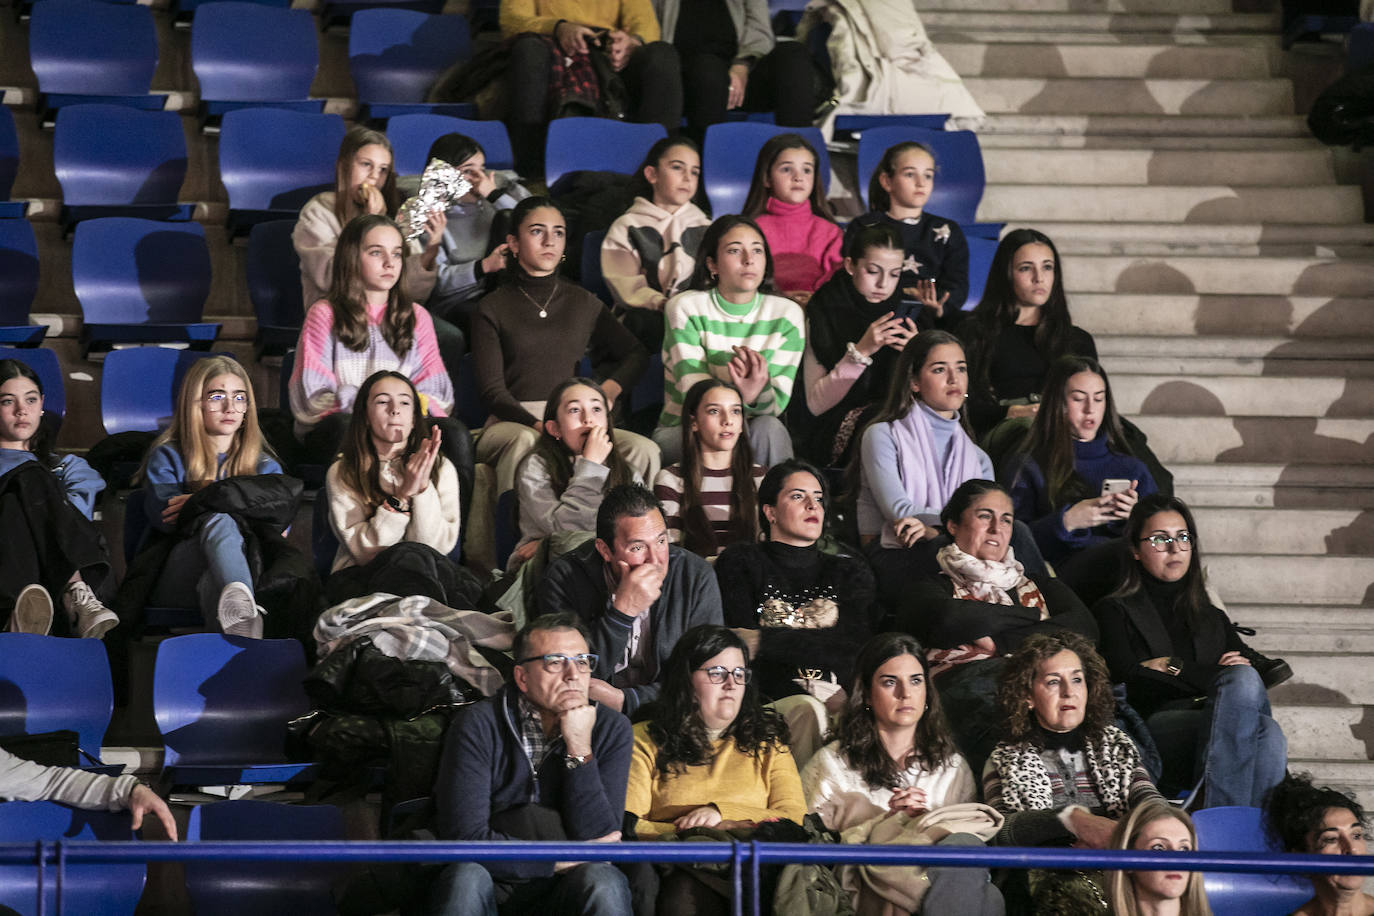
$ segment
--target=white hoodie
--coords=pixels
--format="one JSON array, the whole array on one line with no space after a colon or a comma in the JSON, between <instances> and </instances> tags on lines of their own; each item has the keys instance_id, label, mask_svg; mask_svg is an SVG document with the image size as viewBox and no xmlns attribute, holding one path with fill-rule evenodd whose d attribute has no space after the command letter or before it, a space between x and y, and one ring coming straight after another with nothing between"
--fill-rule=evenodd
<instances>
[{"instance_id":1,"label":"white hoodie","mask_svg":"<svg viewBox=\"0 0 1374 916\"><path fill-rule=\"evenodd\" d=\"M628 210L614 222L608 230L601 249L601 265L604 280L618 305L661 311L667 299L685 287L695 267L697 249L710 221L695 204L687 203L672 214L643 197L636 197Z\"/></svg>"}]
</instances>

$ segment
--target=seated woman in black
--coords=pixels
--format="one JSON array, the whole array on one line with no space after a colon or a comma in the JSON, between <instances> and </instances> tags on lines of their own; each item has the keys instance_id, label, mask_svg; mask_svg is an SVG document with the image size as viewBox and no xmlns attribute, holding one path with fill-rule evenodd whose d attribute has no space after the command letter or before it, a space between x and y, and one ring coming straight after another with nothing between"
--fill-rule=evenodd
<instances>
[{"instance_id":1,"label":"seated woman in black","mask_svg":"<svg viewBox=\"0 0 1374 916\"><path fill-rule=\"evenodd\" d=\"M824 530L826 489L824 474L807 462L792 458L773 467L764 477L758 492L760 523L766 542L728 546L716 562L725 625L735 629L749 646L760 693L771 698L788 723L794 755L802 766L823 743L830 716L843 708L855 656L870 634L870 615L875 596L874 578L864 559L824 553L816 546Z\"/></svg>"}]
</instances>

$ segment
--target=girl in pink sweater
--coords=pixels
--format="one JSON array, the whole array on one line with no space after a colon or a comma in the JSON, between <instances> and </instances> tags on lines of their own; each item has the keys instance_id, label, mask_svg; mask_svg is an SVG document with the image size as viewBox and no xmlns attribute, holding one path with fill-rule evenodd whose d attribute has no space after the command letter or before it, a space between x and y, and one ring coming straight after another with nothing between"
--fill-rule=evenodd
<instances>
[{"instance_id":1,"label":"girl in pink sweater","mask_svg":"<svg viewBox=\"0 0 1374 916\"><path fill-rule=\"evenodd\" d=\"M803 136L786 132L772 138L761 147L743 214L755 220L763 231L774 259L774 280L784 294L803 305L841 263L842 232L836 223L817 176L819 157L814 147Z\"/></svg>"}]
</instances>

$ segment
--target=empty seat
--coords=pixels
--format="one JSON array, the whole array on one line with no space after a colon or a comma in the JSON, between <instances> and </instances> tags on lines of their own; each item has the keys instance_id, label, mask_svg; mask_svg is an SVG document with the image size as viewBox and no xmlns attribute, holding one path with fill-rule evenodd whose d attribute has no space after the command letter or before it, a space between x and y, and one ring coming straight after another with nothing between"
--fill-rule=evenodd
<instances>
[{"instance_id":1,"label":"empty seat","mask_svg":"<svg viewBox=\"0 0 1374 916\"><path fill-rule=\"evenodd\" d=\"M315 194L335 187L335 163L346 126L338 114L319 114L261 108L246 108L227 112L223 117L219 145L220 174L229 198L229 226L232 232L244 231L253 224L270 219L295 218L304 204Z\"/></svg>"},{"instance_id":2,"label":"empty seat","mask_svg":"<svg viewBox=\"0 0 1374 916\"><path fill-rule=\"evenodd\" d=\"M66 638L24 633L0 633L0 736L31 735L65 729L77 732L79 748L98 764L102 743L113 711L113 694L109 664L104 646L99 640Z\"/></svg>"},{"instance_id":3,"label":"empty seat","mask_svg":"<svg viewBox=\"0 0 1374 916\"><path fill-rule=\"evenodd\" d=\"M504 122L493 120L471 120L438 114L417 113L395 115L388 120L386 133L393 146L395 156L394 167L398 175L419 175L424 169L429 148L436 139L450 133L459 133L470 137L482 145L488 169L511 169L515 166L508 134Z\"/></svg>"},{"instance_id":4,"label":"empty seat","mask_svg":"<svg viewBox=\"0 0 1374 916\"><path fill-rule=\"evenodd\" d=\"M790 128L748 121L710 125L706 132L703 154L703 176L714 216L740 213L747 198L758 154L765 143L774 136L785 133L796 133L807 139L818 152L817 175L824 188L828 189L830 176L829 158L823 137L818 128Z\"/></svg>"},{"instance_id":5,"label":"empty seat","mask_svg":"<svg viewBox=\"0 0 1374 916\"><path fill-rule=\"evenodd\" d=\"M282 783L313 776L314 765L286 761L284 751L287 723L310 709L302 682L306 672L304 651L299 641L284 639L252 639L202 633L169 638L158 644L153 680L153 713L164 742L164 778L174 785L218 785L264 783Z\"/></svg>"},{"instance_id":6,"label":"empty seat","mask_svg":"<svg viewBox=\"0 0 1374 916\"><path fill-rule=\"evenodd\" d=\"M275 220L255 225L250 232L246 260L246 276L248 291L257 320L255 347L259 356L281 356L296 344L303 321L303 306L299 259L290 238L295 225L295 220Z\"/></svg>"},{"instance_id":7,"label":"empty seat","mask_svg":"<svg viewBox=\"0 0 1374 916\"><path fill-rule=\"evenodd\" d=\"M652 145L667 134L662 125L626 122L603 118L555 118L549 125L546 147L546 179L548 187L553 188L560 176L579 170L598 170L634 174Z\"/></svg>"},{"instance_id":8,"label":"empty seat","mask_svg":"<svg viewBox=\"0 0 1374 916\"><path fill-rule=\"evenodd\" d=\"M36 240L31 223L22 218L0 219L0 343L28 347L38 346L45 336L47 327L29 324L30 308L36 294L39 277L39 262Z\"/></svg>"},{"instance_id":9,"label":"empty seat","mask_svg":"<svg viewBox=\"0 0 1374 916\"><path fill-rule=\"evenodd\" d=\"M964 312L971 312L981 301L988 275L998 244L994 239L971 237L966 239L969 248L968 295L963 307Z\"/></svg>"},{"instance_id":10,"label":"empty seat","mask_svg":"<svg viewBox=\"0 0 1374 916\"><path fill-rule=\"evenodd\" d=\"M72 278L84 317L80 337L83 353L108 350L118 343L184 343L201 350L209 347L218 335L219 325L200 321L211 282L210 256L203 229L198 223L167 223L127 217L109 217L84 221L76 227L72 250Z\"/></svg>"},{"instance_id":11,"label":"empty seat","mask_svg":"<svg viewBox=\"0 0 1374 916\"><path fill-rule=\"evenodd\" d=\"M39 110L46 120L46 113L69 104L104 101L158 111L164 107L164 96L148 94L159 57L152 11L146 6L105 3L98 0L44 0L33 7L29 33L30 58L40 91Z\"/></svg>"},{"instance_id":12,"label":"empty seat","mask_svg":"<svg viewBox=\"0 0 1374 916\"><path fill-rule=\"evenodd\" d=\"M444 6L444 0L325 0L320 9L320 20L322 28L327 28L337 25L350 23L352 15L364 9L379 8L407 10L430 14L439 14Z\"/></svg>"},{"instance_id":13,"label":"empty seat","mask_svg":"<svg viewBox=\"0 0 1374 916\"><path fill-rule=\"evenodd\" d=\"M324 100L308 98L318 65L316 28L311 14L305 9L290 9L234 0L206 3L197 8L192 28L191 46L192 66L199 84L203 115L213 119L240 107L278 107L318 113L323 109Z\"/></svg>"},{"instance_id":14,"label":"empty seat","mask_svg":"<svg viewBox=\"0 0 1374 916\"><path fill-rule=\"evenodd\" d=\"M170 0L169 8L178 20L182 21L193 19L199 6L204 5L205 0ZM246 2L252 2L267 6L285 8L292 6L290 0L246 0Z\"/></svg>"},{"instance_id":15,"label":"empty seat","mask_svg":"<svg viewBox=\"0 0 1374 916\"><path fill-rule=\"evenodd\" d=\"M106 216L133 216L163 220L168 219L185 220L193 216L193 204L178 205L178 197L187 169L187 151L179 114L169 111L141 111L110 104L69 105L57 113L53 143L54 170L64 193L61 219L66 229L81 220Z\"/></svg>"},{"instance_id":16,"label":"empty seat","mask_svg":"<svg viewBox=\"0 0 1374 916\"><path fill-rule=\"evenodd\" d=\"M17 133L14 120L8 106L0 105L0 218L7 219L23 216L26 206L23 202L11 201L10 197L19 166L19 149Z\"/></svg>"},{"instance_id":17,"label":"empty seat","mask_svg":"<svg viewBox=\"0 0 1374 916\"><path fill-rule=\"evenodd\" d=\"M44 398L42 423L50 428L54 441L65 416L65 387L62 368L55 352L49 349L38 347L28 347L22 348L0 347L0 359L16 359L28 365L39 377L43 390Z\"/></svg>"},{"instance_id":18,"label":"empty seat","mask_svg":"<svg viewBox=\"0 0 1374 916\"><path fill-rule=\"evenodd\" d=\"M1348 36L1345 68L1347 73L1354 73L1374 65L1374 23L1361 22L1352 29ZM3 176L0 174L0 191L3 192ZM0 199L5 195L0 192Z\"/></svg>"},{"instance_id":19,"label":"empty seat","mask_svg":"<svg viewBox=\"0 0 1374 916\"><path fill-rule=\"evenodd\" d=\"M428 104L424 102L426 94L439 75L455 63L467 59L471 52L468 21L465 17L457 15L430 15L410 9L394 8L360 9L354 16L349 31L349 64L361 106L360 119L384 119L399 114L422 112L455 114L471 112L473 106L466 104Z\"/></svg>"},{"instance_id":20,"label":"empty seat","mask_svg":"<svg viewBox=\"0 0 1374 916\"><path fill-rule=\"evenodd\" d=\"M872 174L887 148L902 142L913 141L920 142L934 151L937 169L934 190L926 205L930 212L958 222L966 235L997 239L1003 223L976 223L976 211L983 195L986 181L982 155L976 134L971 131L930 130L907 126L875 128L865 131L860 138L858 153L858 175L861 194L865 199Z\"/></svg>"},{"instance_id":21,"label":"empty seat","mask_svg":"<svg viewBox=\"0 0 1374 916\"><path fill-rule=\"evenodd\" d=\"M1291 876L1249 873L1209 873L1204 873L1204 888L1214 916L1280 916L1293 912L1312 896L1309 882ZM1271 842L1264 824L1263 812L1259 807L1221 806L1193 812L1199 851L1241 851L1261 853L1282 852Z\"/></svg>"},{"instance_id":22,"label":"empty seat","mask_svg":"<svg viewBox=\"0 0 1374 916\"><path fill-rule=\"evenodd\" d=\"M73 809L55 802L0 802L0 843L25 843L82 840L129 841L132 837L128 813ZM78 913L84 916L131 916L137 907L145 886L146 868L142 862L127 863L71 863L65 865L61 884L62 902L61 913ZM0 904L26 916L39 913L37 893L39 871L31 864L0 866ZM42 913L58 913L56 869L48 869L44 876Z\"/></svg>"}]
</instances>

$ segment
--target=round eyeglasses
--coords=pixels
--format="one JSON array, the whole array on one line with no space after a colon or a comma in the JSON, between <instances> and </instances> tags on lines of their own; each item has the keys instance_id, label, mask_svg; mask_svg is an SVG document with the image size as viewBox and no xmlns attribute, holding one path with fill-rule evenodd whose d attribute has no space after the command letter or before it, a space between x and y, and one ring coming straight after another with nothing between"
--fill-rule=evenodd
<instances>
[{"instance_id":1,"label":"round eyeglasses","mask_svg":"<svg viewBox=\"0 0 1374 916\"><path fill-rule=\"evenodd\" d=\"M737 667L733 669L728 669L723 666L712 666L712 667L695 669L705 673L710 683L715 684L723 684L728 676L732 678L737 685L747 685L752 675L752 670L744 667Z\"/></svg>"},{"instance_id":2,"label":"round eyeglasses","mask_svg":"<svg viewBox=\"0 0 1374 916\"><path fill-rule=\"evenodd\" d=\"M1171 544L1176 551L1183 552L1191 550L1192 546L1192 537L1189 532L1184 531L1172 536L1156 534L1140 539L1142 543L1148 543L1156 552L1164 552L1170 549Z\"/></svg>"}]
</instances>

